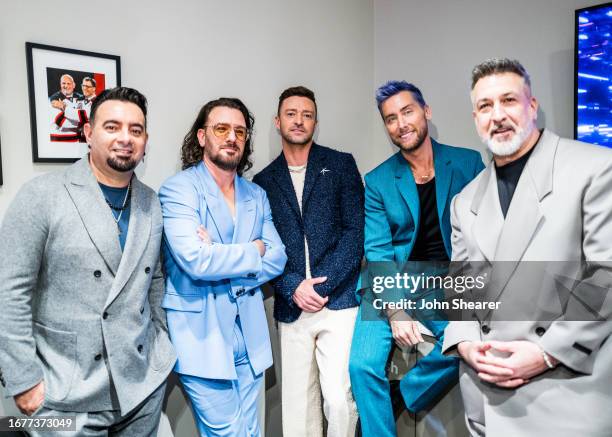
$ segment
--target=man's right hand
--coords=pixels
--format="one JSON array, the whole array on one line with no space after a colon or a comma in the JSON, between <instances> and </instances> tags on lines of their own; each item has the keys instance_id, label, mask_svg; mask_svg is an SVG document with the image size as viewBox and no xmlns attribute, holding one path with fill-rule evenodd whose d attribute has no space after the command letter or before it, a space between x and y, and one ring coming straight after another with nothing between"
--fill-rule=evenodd
<instances>
[{"instance_id":1,"label":"man's right hand","mask_svg":"<svg viewBox=\"0 0 612 437\"><path fill-rule=\"evenodd\" d=\"M254 240L253 243L255 244L259 251L261 257L263 257L265 255L266 249L265 245L262 240L258 239L256 240Z\"/></svg>"},{"instance_id":2,"label":"man's right hand","mask_svg":"<svg viewBox=\"0 0 612 437\"><path fill-rule=\"evenodd\" d=\"M467 364L471 366L474 370L480 374L486 374L495 377L508 377L512 376L513 372L511 369L490 364L488 362L487 356L491 354L492 347L490 343L477 341L463 341L457 345L457 350L459 354Z\"/></svg>"},{"instance_id":3,"label":"man's right hand","mask_svg":"<svg viewBox=\"0 0 612 437\"><path fill-rule=\"evenodd\" d=\"M424 342L424 340L420 332L417 322L408 320L392 320L390 323L394 340L400 346L412 346Z\"/></svg>"},{"instance_id":4,"label":"man's right hand","mask_svg":"<svg viewBox=\"0 0 612 437\"><path fill-rule=\"evenodd\" d=\"M44 400L45 389L43 380L38 384L26 391L14 396L15 403L19 410L24 414L29 416L33 414L42 404Z\"/></svg>"},{"instance_id":5,"label":"man's right hand","mask_svg":"<svg viewBox=\"0 0 612 437\"><path fill-rule=\"evenodd\" d=\"M312 313L320 311L327 303L329 299L328 297L323 298L314 290L313 286L325 282L328 277L318 277L316 278L306 279L302 281L296 289L292 297L293 301L297 304L299 308L306 312Z\"/></svg>"}]
</instances>

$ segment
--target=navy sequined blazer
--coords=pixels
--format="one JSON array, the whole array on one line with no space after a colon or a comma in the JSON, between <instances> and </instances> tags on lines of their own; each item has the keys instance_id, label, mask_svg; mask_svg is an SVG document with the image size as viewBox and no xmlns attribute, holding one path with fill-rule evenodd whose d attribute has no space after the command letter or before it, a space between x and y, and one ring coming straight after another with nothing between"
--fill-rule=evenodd
<instances>
[{"instance_id":1,"label":"navy sequined blazer","mask_svg":"<svg viewBox=\"0 0 612 437\"><path fill-rule=\"evenodd\" d=\"M275 291L274 316L276 320L289 323L295 321L301 315L301 310L292 300L293 292L305 278L305 259L304 234L308 242L311 273L313 277L327 276L327 282L313 286L322 297L329 296L327 308L335 310L358 306L355 291L363 254L364 232L364 187L355 161L351 154L313 144L309 154L304 186L301 212L283 152L252 180L266 191L271 207L274 224L286 248L288 260L283 274L271 281Z\"/></svg>"}]
</instances>

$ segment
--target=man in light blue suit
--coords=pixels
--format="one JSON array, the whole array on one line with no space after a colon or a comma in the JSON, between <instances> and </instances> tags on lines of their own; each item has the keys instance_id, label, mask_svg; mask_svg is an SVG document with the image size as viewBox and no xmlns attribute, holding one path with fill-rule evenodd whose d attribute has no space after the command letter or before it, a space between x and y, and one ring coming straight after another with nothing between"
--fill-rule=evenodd
<instances>
[{"instance_id":1,"label":"man in light blue suit","mask_svg":"<svg viewBox=\"0 0 612 437\"><path fill-rule=\"evenodd\" d=\"M479 152L440 144L431 138L428 131L428 122L431 118L431 111L418 88L404 81L392 81L379 88L376 95L378 107L390 139L400 150L365 176L365 255L368 263L407 264L414 273L428 262L444 263L450 259L451 251L450 203L452 198L484 168ZM396 435L394 412L399 414L400 408L393 408L386 368L394 341L402 346L411 346L423 341L422 332L434 337L436 342L432 351L412 368L399 383L399 390L406 407L414 413L430 408L444 392L458 380L458 360L440 354L446 321L426 319L420 324L410 319L403 310L389 311L381 317L375 318L371 295L367 292L362 301L353 336L349 368L353 393L360 417L362 433L367 437L390 437Z\"/></svg>"},{"instance_id":2,"label":"man in light blue suit","mask_svg":"<svg viewBox=\"0 0 612 437\"><path fill-rule=\"evenodd\" d=\"M273 224L269 204L264 190L240 177L242 172L251 167L249 156L252 152L250 136L254 121L245 105L237 98L221 98L207 103L200 111L182 146L183 171L167 180L159 192L164 220L164 239L163 254L168 286L162 304L166 310L170 335L178 356L175 369L191 402L198 430L202 436L260 436L256 400L262 384L264 370L272 365L271 345L260 286L283 272L286 261L285 249Z\"/></svg>"}]
</instances>

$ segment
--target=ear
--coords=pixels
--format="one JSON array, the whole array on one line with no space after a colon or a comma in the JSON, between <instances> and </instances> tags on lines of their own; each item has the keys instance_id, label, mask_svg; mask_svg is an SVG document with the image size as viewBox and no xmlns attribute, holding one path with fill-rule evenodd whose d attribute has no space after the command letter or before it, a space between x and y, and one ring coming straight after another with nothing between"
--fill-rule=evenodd
<instances>
[{"instance_id":1,"label":"ear","mask_svg":"<svg viewBox=\"0 0 612 437\"><path fill-rule=\"evenodd\" d=\"M426 120L431 120L432 116L432 112L430 107L427 105L425 105L424 110Z\"/></svg>"},{"instance_id":2,"label":"ear","mask_svg":"<svg viewBox=\"0 0 612 437\"><path fill-rule=\"evenodd\" d=\"M200 147L204 148L205 144L205 129L198 129L198 130L196 134Z\"/></svg>"},{"instance_id":3,"label":"ear","mask_svg":"<svg viewBox=\"0 0 612 437\"><path fill-rule=\"evenodd\" d=\"M83 132L85 136L87 144L91 144L90 140L92 135L92 129L91 124L92 123L88 122L83 125Z\"/></svg>"},{"instance_id":4,"label":"ear","mask_svg":"<svg viewBox=\"0 0 612 437\"><path fill-rule=\"evenodd\" d=\"M275 116L274 119L274 123L277 130L280 130L280 118L277 116Z\"/></svg>"},{"instance_id":5,"label":"ear","mask_svg":"<svg viewBox=\"0 0 612 437\"><path fill-rule=\"evenodd\" d=\"M529 105L532 112L532 120L535 121L537 120L538 111L539 105L539 103L536 98L532 96L530 99L530 101Z\"/></svg>"}]
</instances>

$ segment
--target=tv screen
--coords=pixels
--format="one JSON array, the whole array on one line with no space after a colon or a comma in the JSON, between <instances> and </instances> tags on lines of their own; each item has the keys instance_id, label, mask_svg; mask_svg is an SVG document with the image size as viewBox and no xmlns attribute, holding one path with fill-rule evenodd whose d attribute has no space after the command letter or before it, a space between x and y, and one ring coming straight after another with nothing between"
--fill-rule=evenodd
<instances>
[{"instance_id":1,"label":"tv screen","mask_svg":"<svg viewBox=\"0 0 612 437\"><path fill-rule=\"evenodd\" d=\"M576 10L575 18L575 116L574 137L579 140L612 148L612 2L600 5Z\"/></svg>"}]
</instances>

